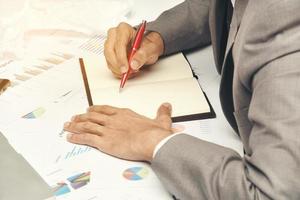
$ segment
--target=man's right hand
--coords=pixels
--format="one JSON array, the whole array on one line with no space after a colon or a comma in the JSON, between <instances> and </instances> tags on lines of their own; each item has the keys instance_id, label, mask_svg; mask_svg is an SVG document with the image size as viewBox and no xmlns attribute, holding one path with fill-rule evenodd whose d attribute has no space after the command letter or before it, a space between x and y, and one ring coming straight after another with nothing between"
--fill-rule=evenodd
<instances>
[{"instance_id":1,"label":"man's right hand","mask_svg":"<svg viewBox=\"0 0 300 200\"><path fill-rule=\"evenodd\" d=\"M122 74L126 72L130 66L134 72L138 72L140 68L144 65L148 65L153 64L157 61L159 56L163 54L164 48L163 40L159 33L153 32L148 33L144 36L140 47L133 57L129 64L128 58L128 54L130 53L132 43L135 37L136 31L133 27L126 23L121 23L116 27L108 29L108 34L107 39L104 45L104 53L108 67L116 77L121 78Z\"/></svg>"}]
</instances>

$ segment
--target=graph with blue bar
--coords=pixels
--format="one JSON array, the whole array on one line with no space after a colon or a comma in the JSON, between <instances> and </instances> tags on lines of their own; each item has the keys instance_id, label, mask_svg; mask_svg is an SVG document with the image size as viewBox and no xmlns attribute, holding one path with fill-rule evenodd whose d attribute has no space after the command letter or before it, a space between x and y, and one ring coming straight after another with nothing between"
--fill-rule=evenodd
<instances>
[{"instance_id":1,"label":"graph with blue bar","mask_svg":"<svg viewBox=\"0 0 300 200\"><path fill-rule=\"evenodd\" d=\"M93 148L86 146L84 146L74 145L71 151L68 151L67 153L59 155L56 159L55 162L56 163L62 160L62 159L67 160L71 158L73 158L86 153L90 151Z\"/></svg>"},{"instance_id":2,"label":"graph with blue bar","mask_svg":"<svg viewBox=\"0 0 300 200\"><path fill-rule=\"evenodd\" d=\"M79 155L87 152L91 150L91 148L86 146L74 146L72 150L66 154L64 159L68 159Z\"/></svg>"},{"instance_id":3,"label":"graph with blue bar","mask_svg":"<svg viewBox=\"0 0 300 200\"><path fill-rule=\"evenodd\" d=\"M68 193L72 191L70 189L69 187L66 183L62 182L61 183L57 183L57 185L53 187L53 191L55 195L56 196L60 196Z\"/></svg>"}]
</instances>

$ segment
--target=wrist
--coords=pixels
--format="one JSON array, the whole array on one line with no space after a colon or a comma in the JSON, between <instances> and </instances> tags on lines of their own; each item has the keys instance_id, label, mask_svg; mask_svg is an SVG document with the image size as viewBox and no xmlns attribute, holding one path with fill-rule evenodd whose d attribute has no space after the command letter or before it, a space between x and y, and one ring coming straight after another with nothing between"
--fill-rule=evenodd
<instances>
[{"instance_id":1,"label":"wrist","mask_svg":"<svg viewBox=\"0 0 300 200\"><path fill-rule=\"evenodd\" d=\"M144 151L144 157L143 155L145 161L151 162L153 158L154 151L157 145L163 140L172 134L171 130L159 129L161 130L153 130L153 133L148 135L150 136L148 139L147 144L149 145L144 145L147 143L142 144L142 147L141 147Z\"/></svg>"}]
</instances>

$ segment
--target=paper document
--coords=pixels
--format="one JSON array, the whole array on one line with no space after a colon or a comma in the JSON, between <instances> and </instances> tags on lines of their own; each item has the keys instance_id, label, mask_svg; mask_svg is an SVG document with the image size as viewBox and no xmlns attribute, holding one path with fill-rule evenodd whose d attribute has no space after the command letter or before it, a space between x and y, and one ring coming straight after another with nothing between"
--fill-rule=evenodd
<instances>
[{"instance_id":1,"label":"paper document","mask_svg":"<svg viewBox=\"0 0 300 200\"><path fill-rule=\"evenodd\" d=\"M9 142L31 165L43 178L53 190L58 200L136 199L141 199L145 200L156 199L166 200L172 198L160 183L158 179L148 164L137 162L126 161L112 157L102 153L96 149L86 146L73 144L66 141L63 126L64 122L69 121L73 115L85 112L88 105L84 90L80 69L78 65L78 59L74 58L54 66L37 76L33 77L14 87L0 96L0 108L4 114L0 116L0 130L7 138Z\"/></svg>"}]
</instances>

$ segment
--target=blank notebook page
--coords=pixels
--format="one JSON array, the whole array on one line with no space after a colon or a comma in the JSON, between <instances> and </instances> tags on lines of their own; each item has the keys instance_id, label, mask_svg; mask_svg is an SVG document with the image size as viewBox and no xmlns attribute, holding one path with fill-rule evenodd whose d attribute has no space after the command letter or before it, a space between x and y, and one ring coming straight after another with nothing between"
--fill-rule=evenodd
<instances>
[{"instance_id":1,"label":"blank notebook page","mask_svg":"<svg viewBox=\"0 0 300 200\"><path fill-rule=\"evenodd\" d=\"M185 59L182 54L178 54L162 59L154 65L146 67L137 77L127 80L126 85L120 93L119 92L120 79L114 78L107 66L104 57L87 57L83 59L93 102L94 105L110 105L118 107L129 108L141 114L152 118L156 116L157 109L162 103L167 102L171 103L173 108L172 117L182 116L201 113L206 113L210 112L210 108L202 91L197 81L193 76L190 66Z\"/></svg>"},{"instance_id":2,"label":"blank notebook page","mask_svg":"<svg viewBox=\"0 0 300 200\"><path fill-rule=\"evenodd\" d=\"M161 59L155 64L150 66L144 66L137 76L135 78L131 79L126 82L124 90L130 85L140 85L145 83L162 81L186 78L189 78L193 76L191 69L189 65L182 54L177 54ZM84 57L84 63L90 87L91 90L99 88L114 87L119 88L120 84L120 79L114 77L112 73L108 68L104 56L91 56L87 57Z\"/></svg>"}]
</instances>

